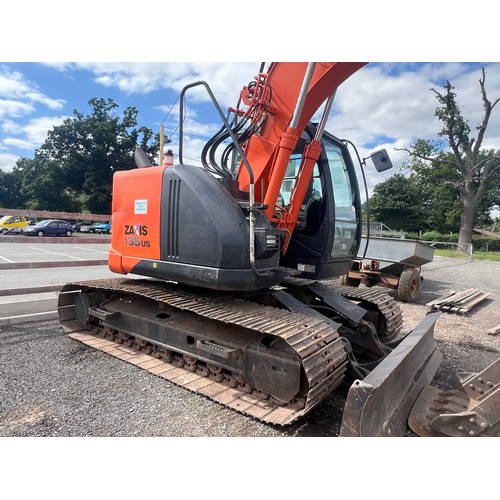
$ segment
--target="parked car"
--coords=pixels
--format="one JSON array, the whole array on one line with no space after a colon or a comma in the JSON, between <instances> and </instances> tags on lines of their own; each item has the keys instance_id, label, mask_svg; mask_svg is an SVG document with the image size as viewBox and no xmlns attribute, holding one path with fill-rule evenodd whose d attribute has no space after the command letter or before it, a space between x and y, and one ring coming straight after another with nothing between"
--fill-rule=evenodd
<instances>
[{"instance_id":1,"label":"parked car","mask_svg":"<svg viewBox=\"0 0 500 500\"><path fill-rule=\"evenodd\" d=\"M47 219L40 222L34 225L23 229L23 234L27 235L46 236L56 236L60 235L71 236L74 230L72 225L66 221L62 220Z\"/></svg>"},{"instance_id":2,"label":"parked car","mask_svg":"<svg viewBox=\"0 0 500 500\"><path fill-rule=\"evenodd\" d=\"M75 232L81 232L81 228L84 226L88 226L89 224L90 223L82 222L81 221L79 222L72 223Z\"/></svg>"},{"instance_id":3,"label":"parked car","mask_svg":"<svg viewBox=\"0 0 500 500\"><path fill-rule=\"evenodd\" d=\"M99 222L97 222L91 225L83 226L80 228L80 232L97 233L99 233L110 234L111 230L111 223L107 222L105 223Z\"/></svg>"},{"instance_id":4,"label":"parked car","mask_svg":"<svg viewBox=\"0 0 500 500\"><path fill-rule=\"evenodd\" d=\"M7 233L12 234L17 232L18 233L22 232L22 229L28 227L28 223L25 217L19 216L14 216L5 216L0 219L0 234Z\"/></svg>"},{"instance_id":5,"label":"parked car","mask_svg":"<svg viewBox=\"0 0 500 500\"><path fill-rule=\"evenodd\" d=\"M104 234L110 234L111 232L111 222L104 222L106 223L101 223L96 226L95 225L96 232Z\"/></svg>"},{"instance_id":6,"label":"parked car","mask_svg":"<svg viewBox=\"0 0 500 500\"><path fill-rule=\"evenodd\" d=\"M86 224L81 226L80 228L80 232L87 233L96 233L96 227L100 225L100 223L95 223L91 224Z\"/></svg>"}]
</instances>

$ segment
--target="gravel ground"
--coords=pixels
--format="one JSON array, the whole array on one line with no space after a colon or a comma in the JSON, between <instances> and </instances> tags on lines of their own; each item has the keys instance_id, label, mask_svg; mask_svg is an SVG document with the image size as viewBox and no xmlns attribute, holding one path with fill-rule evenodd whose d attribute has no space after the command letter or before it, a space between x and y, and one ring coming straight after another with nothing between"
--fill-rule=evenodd
<instances>
[{"instance_id":1,"label":"gravel ground","mask_svg":"<svg viewBox=\"0 0 500 500\"><path fill-rule=\"evenodd\" d=\"M0 327L0 436L9 437L34 436L101 437L139 436L148 437L284 437L293 436L316 437L333 437L339 435L345 391L339 390L330 396L312 412L297 423L285 428L271 426L241 415L126 363L94 350L66 336L56 320ZM404 331L410 331L427 313L426 303L450 290L460 291L474 286L492 294L465 315L443 313L436 324L435 338L445 358L436 376L436 385L446 384L450 374L459 371L479 371L498 358L500 351L500 337L486 334L488 329L500 324L500 262L476 261L437 258L422 268L423 288L417 304L401 304L405 320Z\"/></svg>"}]
</instances>

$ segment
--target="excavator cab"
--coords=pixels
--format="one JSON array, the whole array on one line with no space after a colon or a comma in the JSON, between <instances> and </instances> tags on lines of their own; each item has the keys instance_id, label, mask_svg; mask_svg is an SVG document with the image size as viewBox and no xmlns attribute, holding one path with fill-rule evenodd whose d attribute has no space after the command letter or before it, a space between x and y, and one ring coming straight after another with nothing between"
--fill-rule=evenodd
<instances>
[{"instance_id":1,"label":"excavator cab","mask_svg":"<svg viewBox=\"0 0 500 500\"><path fill-rule=\"evenodd\" d=\"M339 276L349 271L357 254L361 239L361 203L355 169L346 145L326 131L323 136L320 156L314 167L311 180L299 214L299 223L294 232L282 264L288 267L300 270L305 278L327 278ZM281 194L285 209L294 187L304 148L314 135L315 129L314 125L310 125L306 130L293 153L282 185Z\"/></svg>"}]
</instances>

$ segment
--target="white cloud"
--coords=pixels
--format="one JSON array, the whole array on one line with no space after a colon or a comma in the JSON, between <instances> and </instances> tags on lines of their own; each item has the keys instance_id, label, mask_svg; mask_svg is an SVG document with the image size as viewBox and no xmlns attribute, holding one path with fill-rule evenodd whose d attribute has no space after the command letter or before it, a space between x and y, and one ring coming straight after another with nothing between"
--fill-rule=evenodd
<instances>
[{"instance_id":1,"label":"white cloud","mask_svg":"<svg viewBox=\"0 0 500 500\"><path fill-rule=\"evenodd\" d=\"M0 124L0 129L6 134L15 134L19 132L20 130L20 125L15 121L11 120L3 119L1 123Z\"/></svg>"},{"instance_id":2,"label":"white cloud","mask_svg":"<svg viewBox=\"0 0 500 500\"><path fill-rule=\"evenodd\" d=\"M20 139L10 138L6 138L3 142L3 144L7 146L11 146L20 149L24 149L29 150L33 149L33 143L30 141L28 141Z\"/></svg>"},{"instance_id":3,"label":"white cloud","mask_svg":"<svg viewBox=\"0 0 500 500\"><path fill-rule=\"evenodd\" d=\"M0 96L10 96L19 97L25 94L31 88L23 80L23 76L20 72L14 71L8 71L6 67L2 66L0 69Z\"/></svg>"},{"instance_id":4,"label":"white cloud","mask_svg":"<svg viewBox=\"0 0 500 500\"><path fill-rule=\"evenodd\" d=\"M50 109L62 109L65 101L61 99L54 99L50 98L38 90L36 84L25 79L22 73L15 71L9 71L4 64L0 69L0 97L4 97L11 101L20 101L19 106L23 104L26 108L25 112L33 111L32 103L40 103L46 106Z\"/></svg>"},{"instance_id":5,"label":"white cloud","mask_svg":"<svg viewBox=\"0 0 500 500\"><path fill-rule=\"evenodd\" d=\"M62 122L63 118L59 117L35 118L24 124L16 121L36 112L40 104L50 110L57 110L62 108L65 102L61 99L53 99L39 91L36 84L25 79L22 73L15 71L11 71L4 65L0 65L0 128L3 134L8 134L2 138L1 147L6 152L12 149L32 151L41 145L45 139L49 129ZM2 154L0 161L0 169L5 170L11 170L19 156L12 153L7 152Z\"/></svg>"},{"instance_id":6,"label":"white cloud","mask_svg":"<svg viewBox=\"0 0 500 500\"><path fill-rule=\"evenodd\" d=\"M108 87L115 87L126 94L145 94L156 90L169 89L179 93L186 85L199 81L204 81L209 85L217 100L224 106L235 105L242 86L247 84L259 70L259 63L223 62L167 62L163 63L143 62L125 62L113 63L93 62L83 63L50 65L62 71L67 71L75 68L88 70L94 74L96 82ZM201 86L188 91L187 98L191 99L196 102L208 102L210 98L207 92Z\"/></svg>"},{"instance_id":7,"label":"white cloud","mask_svg":"<svg viewBox=\"0 0 500 500\"><path fill-rule=\"evenodd\" d=\"M31 105L19 101L7 99L0 99L0 118L4 119L6 117L16 118L33 112L35 108Z\"/></svg>"},{"instance_id":8,"label":"white cloud","mask_svg":"<svg viewBox=\"0 0 500 500\"><path fill-rule=\"evenodd\" d=\"M34 149L41 146L47 137L47 133L56 126L61 125L68 116L59 116L57 117L42 117L31 120L28 124L23 127L23 132L27 141L31 142Z\"/></svg>"},{"instance_id":9,"label":"white cloud","mask_svg":"<svg viewBox=\"0 0 500 500\"><path fill-rule=\"evenodd\" d=\"M0 153L0 169L7 172L12 170L15 165L16 161L20 158L19 157L13 154L9 153Z\"/></svg>"},{"instance_id":10,"label":"white cloud","mask_svg":"<svg viewBox=\"0 0 500 500\"><path fill-rule=\"evenodd\" d=\"M3 139L2 146L8 146L26 150L32 151L39 147L43 144L47 137L48 132L56 126L60 125L68 116L60 116L56 117L42 117L33 119L24 125L19 125L14 122L6 122L4 129L7 132L23 138L13 137L6 137ZM9 156L17 158L14 154Z\"/></svg>"}]
</instances>

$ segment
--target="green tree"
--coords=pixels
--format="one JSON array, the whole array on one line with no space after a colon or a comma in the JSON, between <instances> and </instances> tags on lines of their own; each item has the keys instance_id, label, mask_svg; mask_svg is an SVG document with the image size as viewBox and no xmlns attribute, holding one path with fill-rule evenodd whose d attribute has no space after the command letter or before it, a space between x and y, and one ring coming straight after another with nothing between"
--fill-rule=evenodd
<instances>
[{"instance_id":1,"label":"green tree","mask_svg":"<svg viewBox=\"0 0 500 500\"><path fill-rule=\"evenodd\" d=\"M484 112L481 123L476 127L477 137L471 137L471 128L459 109L453 86L447 81L442 92L432 89L439 103L434 115L444 124L442 130L438 135L446 140L450 149L449 151L436 150L427 142L428 150L421 140L407 150L415 162L409 164L411 169L423 173L425 169L437 170L430 175L447 187L451 187L457 195L460 206L459 242L464 248L471 243L474 224L478 219L478 214L484 218L484 212L492 206L486 207L488 200L485 195L492 192L490 186L500 171L500 150L482 150L481 148L493 109L499 103L500 97L492 102L488 99L485 86L486 75L483 67L479 82Z\"/></svg>"},{"instance_id":2,"label":"green tree","mask_svg":"<svg viewBox=\"0 0 500 500\"><path fill-rule=\"evenodd\" d=\"M16 165L11 172L5 172L0 169L0 207L7 208L23 208L25 200L22 189L22 167L23 159L17 160Z\"/></svg>"},{"instance_id":3,"label":"green tree","mask_svg":"<svg viewBox=\"0 0 500 500\"><path fill-rule=\"evenodd\" d=\"M374 187L373 194L370 200L371 219L385 224L393 230L414 231L426 229L425 220L425 213L423 209L422 192L418 184L415 180L414 176L406 176L402 174L394 174L383 182L378 184Z\"/></svg>"},{"instance_id":4,"label":"green tree","mask_svg":"<svg viewBox=\"0 0 500 500\"><path fill-rule=\"evenodd\" d=\"M23 170L22 183L25 200L25 209L73 212L78 212L82 211L82 204L78 197L79 194L67 187L64 176L61 171L60 167L55 160L39 161L35 159L26 164Z\"/></svg>"},{"instance_id":5,"label":"green tree","mask_svg":"<svg viewBox=\"0 0 500 500\"><path fill-rule=\"evenodd\" d=\"M432 164L430 169L427 161L422 160L422 157L444 157L445 153L441 149L440 143L436 141L430 141L418 140L413 148L415 155L403 164L403 170L407 169L411 172L410 176L421 194L419 209L424 213L425 224L417 230L433 230L441 232L456 232L460 221L461 206L457 191L447 184L443 183L443 179L456 179L455 170L446 162Z\"/></svg>"},{"instance_id":6,"label":"green tree","mask_svg":"<svg viewBox=\"0 0 500 500\"><path fill-rule=\"evenodd\" d=\"M92 213L111 213L112 175L117 171L135 168L134 153L136 145L140 146L150 158L157 158L159 149L159 134L154 134L152 130L146 127L138 127L138 110L134 107L127 107L120 118L117 112L118 105L112 99L95 98L88 100L92 111L88 116L74 109L74 118L68 118L59 126L54 127L48 134L46 141L37 151L35 155L36 168L43 174L43 183L48 187L50 182L54 182L54 189L58 190L59 201L67 206L80 206ZM29 193L35 194L32 188Z\"/></svg>"}]
</instances>

